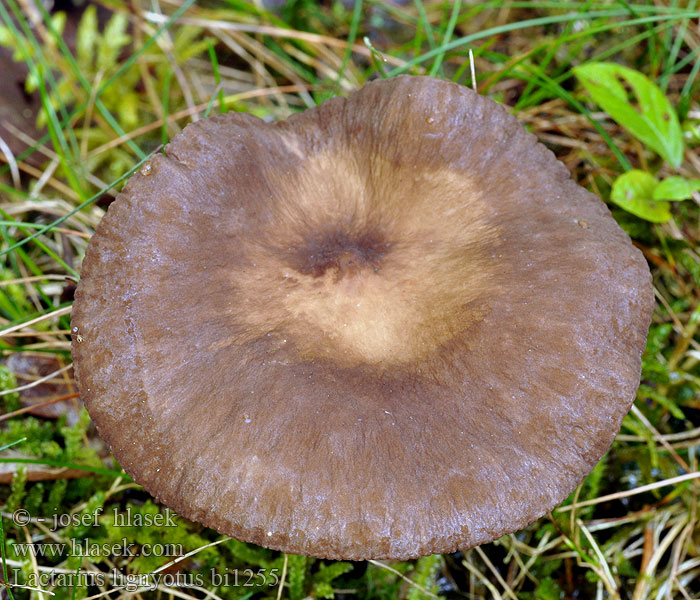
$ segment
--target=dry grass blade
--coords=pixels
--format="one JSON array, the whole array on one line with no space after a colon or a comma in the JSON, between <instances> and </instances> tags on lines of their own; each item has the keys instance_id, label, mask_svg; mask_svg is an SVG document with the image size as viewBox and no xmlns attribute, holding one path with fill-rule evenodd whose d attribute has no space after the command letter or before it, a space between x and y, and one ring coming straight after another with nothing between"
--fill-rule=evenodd
<instances>
[{"instance_id":1,"label":"dry grass blade","mask_svg":"<svg viewBox=\"0 0 700 600\"><path fill-rule=\"evenodd\" d=\"M555 510L558 512L567 512L582 507L595 505L613 500L617 500L656 489L671 486L682 482L700 478L700 472L696 471L672 478L635 488L631 490L611 494L569 505L560 507Z\"/></svg>"},{"instance_id":2,"label":"dry grass blade","mask_svg":"<svg viewBox=\"0 0 700 600\"><path fill-rule=\"evenodd\" d=\"M0 338L14 332L47 320L57 318L61 316L69 314L72 310L72 306L67 306L48 313L17 325L12 326L0 331Z\"/></svg>"},{"instance_id":3,"label":"dry grass blade","mask_svg":"<svg viewBox=\"0 0 700 600\"><path fill-rule=\"evenodd\" d=\"M53 379L55 376L65 372L73 367L72 363L55 371L28 384L15 388L8 390L4 390L0 391L0 396L9 394L19 392L30 389L42 383Z\"/></svg>"},{"instance_id":4,"label":"dry grass blade","mask_svg":"<svg viewBox=\"0 0 700 600\"><path fill-rule=\"evenodd\" d=\"M388 571L399 577L411 586L419 590L423 593L433 598L438 598L438 596L418 584L398 571L392 567L380 561L374 560L366 561Z\"/></svg>"}]
</instances>

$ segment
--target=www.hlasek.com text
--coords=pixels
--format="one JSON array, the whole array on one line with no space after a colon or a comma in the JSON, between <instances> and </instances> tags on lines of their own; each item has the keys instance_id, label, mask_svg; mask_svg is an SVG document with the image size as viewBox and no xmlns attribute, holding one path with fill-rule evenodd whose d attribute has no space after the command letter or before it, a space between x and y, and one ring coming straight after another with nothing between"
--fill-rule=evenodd
<instances>
[{"instance_id":1,"label":"www.hlasek.com text","mask_svg":"<svg viewBox=\"0 0 700 600\"><path fill-rule=\"evenodd\" d=\"M125 537L117 542L100 543L85 539L73 539L68 543L17 543L13 546L15 554L20 557L34 556L38 558L45 557L49 558L59 556L73 556L95 558L112 556L113 557L157 556L164 557L175 557L185 555L183 544L165 544L159 543L151 544L147 543L139 545L128 541Z\"/></svg>"}]
</instances>

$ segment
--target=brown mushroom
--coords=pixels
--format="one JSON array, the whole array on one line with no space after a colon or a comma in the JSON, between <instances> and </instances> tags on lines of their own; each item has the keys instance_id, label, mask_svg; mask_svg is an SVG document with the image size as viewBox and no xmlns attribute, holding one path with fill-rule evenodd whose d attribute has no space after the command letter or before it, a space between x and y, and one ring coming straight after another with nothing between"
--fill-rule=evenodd
<instances>
[{"instance_id":1,"label":"brown mushroom","mask_svg":"<svg viewBox=\"0 0 700 600\"><path fill-rule=\"evenodd\" d=\"M601 201L571 181L566 168L503 108L463 87L423 77L404 76L369 84L347 98L336 98L281 123L267 124L249 115L229 113L191 124L124 187L88 246L73 313L75 366L81 394L97 426L125 470L155 496L182 515L240 539L284 551L337 559L404 558L468 548L524 527L563 500L606 452L634 398L653 300L649 268Z\"/></svg>"}]
</instances>

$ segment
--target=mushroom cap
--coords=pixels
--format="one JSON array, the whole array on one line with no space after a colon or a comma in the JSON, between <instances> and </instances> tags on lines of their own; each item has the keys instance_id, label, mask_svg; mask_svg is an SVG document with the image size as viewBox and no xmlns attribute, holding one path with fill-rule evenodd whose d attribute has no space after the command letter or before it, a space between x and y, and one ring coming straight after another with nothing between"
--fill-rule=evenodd
<instances>
[{"instance_id":1,"label":"mushroom cap","mask_svg":"<svg viewBox=\"0 0 700 600\"><path fill-rule=\"evenodd\" d=\"M502 107L464 87L424 77L405 76L371 83L346 98L337 97L279 123L266 123L247 114L227 113L191 124L127 184L99 226L87 250L73 312L73 354L80 393L101 434L125 470L151 494L184 516L242 540L287 552L336 559L402 559L472 547L526 526L563 500L606 452L635 396L653 301L650 272L643 258L598 198L573 182L566 168Z\"/></svg>"}]
</instances>

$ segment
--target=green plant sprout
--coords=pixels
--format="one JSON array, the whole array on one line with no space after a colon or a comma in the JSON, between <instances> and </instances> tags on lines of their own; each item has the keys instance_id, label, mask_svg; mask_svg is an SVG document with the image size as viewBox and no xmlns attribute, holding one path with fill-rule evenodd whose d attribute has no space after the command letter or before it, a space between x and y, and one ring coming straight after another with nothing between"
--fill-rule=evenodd
<instances>
[{"instance_id":1,"label":"green plant sprout","mask_svg":"<svg viewBox=\"0 0 700 600\"><path fill-rule=\"evenodd\" d=\"M675 170L681 166L685 146L684 137L676 111L660 88L642 73L614 63L590 62L574 68L573 72L594 101L620 125L649 148L653 150ZM616 204L627 211L650 222L663 223L672 219L669 202L691 199L693 192L700 192L700 179L691 179L680 176L670 176L661 181L648 172L640 169L632 169L616 178L609 198Z\"/></svg>"},{"instance_id":2,"label":"green plant sprout","mask_svg":"<svg viewBox=\"0 0 700 600\"><path fill-rule=\"evenodd\" d=\"M638 487L699 471L700 417L700 240L696 154L700 145L700 14L697 0L488 0L484 2L299 0L97 0L54 3L72 9L66 14L48 9L52 2L0 0L0 47L13 57L25 89L40 107L29 118L44 128L31 140L27 130L12 157L0 151L0 374L0 474L2 590L11 600L80 600L87 597L200 600L354 600L426 600L437 597L555 600L566 598L679 598L700 596L700 530L698 526L698 480L638 494ZM114 510L147 516L163 511L115 462L100 443L86 413L76 410L76 422L24 413L30 400L19 388L30 381L13 366L13 360L42 355L68 366L70 358L70 300L88 239L128 176L191 120L232 109L275 121L374 79L402 73L429 74L472 87L470 49L479 93L504 103L566 164L575 179L611 203L614 215L649 260L659 301L642 361L642 382L635 405L610 451L563 507L518 533L462 553L388 564L335 562L286 555L236 541L177 518L175 528L124 529L115 525ZM70 543L118 544L125 536L140 549L150 544L182 544L182 557L72 556ZM61 523L54 531L36 519L93 514L102 507L96 527ZM165 585L165 574L208 575L198 589ZM29 587L36 575L54 571L78 583ZM55 545L42 558L26 554L27 540ZM106 585L98 589L77 579L86 573L100 573ZM254 588L240 585L262 568L269 575ZM43 472L70 471L74 477L36 480ZM23 525L12 520L14 511L27 510L33 520ZM622 500L599 502L610 493L623 493ZM0 128L5 143L18 136ZM590 113L600 107L611 119Z\"/></svg>"}]
</instances>

